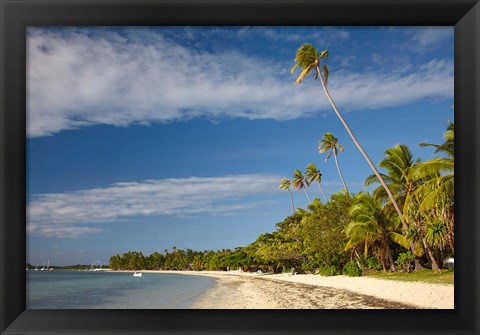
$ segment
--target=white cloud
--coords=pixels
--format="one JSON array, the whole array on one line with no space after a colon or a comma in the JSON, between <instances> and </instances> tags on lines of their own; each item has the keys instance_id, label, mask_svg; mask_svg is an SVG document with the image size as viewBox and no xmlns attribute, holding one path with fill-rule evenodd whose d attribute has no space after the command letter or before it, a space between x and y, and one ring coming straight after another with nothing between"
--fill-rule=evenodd
<instances>
[{"instance_id":1,"label":"white cloud","mask_svg":"<svg viewBox=\"0 0 480 335\"><path fill-rule=\"evenodd\" d=\"M149 33L120 35L113 32L104 32L95 36L88 36L77 31L63 34L34 29L28 33L28 103L28 136L35 137L51 135L63 130L79 128L97 124L120 126L158 122L171 122L187 120L196 117L215 119L226 117L257 119L287 120L305 117L331 110L318 82L308 81L301 85L294 85L294 77L285 69L273 64L228 50L223 53L210 53L191 50L163 38L158 34ZM339 107L346 111L393 106L411 103L422 99L453 97L453 63L442 60L434 60L421 67L414 73L406 74L374 72L363 74L330 70L330 84L331 92Z\"/></svg>"},{"instance_id":2,"label":"white cloud","mask_svg":"<svg viewBox=\"0 0 480 335\"><path fill-rule=\"evenodd\" d=\"M245 199L249 196L263 196L278 192L278 186L281 176L251 174L204 178L194 177L179 179L147 180L139 182L120 182L104 188L96 188L62 193L37 195L27 206L27 229L29 233L52 237L73 238L83 235L101 232L101 228L91 226L92 223L115 222L138 216L188 216L205 214L210 215L227 215L246 209L254 207L259 204L258 200Z\"/></svg>"},{"instance_id":3,"label":"white cloud","mask_svg":"<svg viewBox=\"0 0 480 335\"><path fill-rule=\"evenodd\" d=\"M438 46L445 40L453 38L453 27L427 27L419 29L413 36L412 41L405 47L408 49L423 52Z\"/></svg>"}]
</instances>

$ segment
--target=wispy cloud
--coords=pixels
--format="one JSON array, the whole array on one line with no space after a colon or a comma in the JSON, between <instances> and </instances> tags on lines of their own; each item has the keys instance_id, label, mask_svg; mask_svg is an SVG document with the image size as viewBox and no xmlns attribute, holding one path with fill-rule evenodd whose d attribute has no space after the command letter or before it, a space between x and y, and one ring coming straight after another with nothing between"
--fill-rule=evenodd
<instances>
[{"instance_id":1,"label":"wispy cloud","mask_svg":"<svg viewBox=\"0 0 480 335\"><path fill-rule=\"evenodd\" d=\"M242 27L237 34L240 37L247 37L252 36L259 37L259 36L276 41L290 42L311 43L322 42L322 45L326 46L335 41L344 41L348 39L350 35L348 31L341 29L326 28L321 30L316 29L312 27L314 29L309 29L308 27L304 27L300 33L296 27L290 29L286 27L282 27L279 31L278 27L255 26L253 27L249 26L247 27Z\"/></svg>"},{"instance_id":2,"label":"wispy cloud","mask_svg":"<svg viewBox=\"0 0 480 335\"><path fill-rule=\"evenodd\" d=\"M406 47L407 49L414 50L418 52L424 52L439 46L443 42L452 38L453 36L453 27L429 27L420 29L414 33L411 41Z\"/></svg>"},{"instance_id":3,"label":"wispy cloud","mask_svg":"<svg viewBox=\"0 0 480 335\"><path fill-rule=\"evenodd\" d=\"M63 193L37 195L28 205L27 210L28 223L27 230L33 234L65 238L75 238L83 235L102 232L101 228L91 226L95 223L115 222L138 216L174 216L211 215L227 215L246 209L254 207L259 204L258 200L245 199L250 196L263 196L280 192L277 187L281 177L272 175L250 174L203 178L195 177L176 179L147 180L139 182L127 182L117 183L107 187L82 190Z\"/></svg>"},{"instance_id":4,"label":"wispy cloud","mask_svg":"<svg viewBox=\"0 0 480 335\"><path fill-rule=\"evenodd\" d=\"M232 118L287 120L306 117L331 111L327 101L320 91L319 83L310 81L298 86L293 83L294 77L288 71L274 64L229 50L219 53L202 52L186 48L159 34L140 32L121 35L110 30L96 35L89 35L78 32L63 33L32 29L28 35L28 136L35 137L51 135L61 131L99 124L122 126L155 122L171 122L182 121L197 117L204 117L212 119ZM423 99L453 97L453 62L434 60L418 68L414 73L385 73L381 72L353 73L331 69L330 84L332 94L341 109L348 111L402 105Z\"/></svg>"}]
</instances>

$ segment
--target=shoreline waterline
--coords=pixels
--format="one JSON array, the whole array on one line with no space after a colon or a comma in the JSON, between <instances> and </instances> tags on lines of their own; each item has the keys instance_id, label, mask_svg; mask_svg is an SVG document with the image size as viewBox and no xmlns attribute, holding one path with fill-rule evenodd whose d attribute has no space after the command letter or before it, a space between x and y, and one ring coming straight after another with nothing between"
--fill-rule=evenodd
<instances>
[{"instance_id":1,"label":"shoreline waterline","mask_svg":"<svg viewBox=\"0 0 480 335\"><path fill-rule=\"evenodd\" d=\"M264 274L233 271L199 271L143 270L144 274L168 274L216 277L215 284L200 295L193 304L191 308L206 309L346 309L352 308L357 309L385 308L390 309L454 309L454 285L421 283L422 282L404 282L366 277L358 277L336 276L326 277L310 274L293 275L289 274ZM119 271L123 272L135 272L133 271Z\"/></svg>"}]
</instances>

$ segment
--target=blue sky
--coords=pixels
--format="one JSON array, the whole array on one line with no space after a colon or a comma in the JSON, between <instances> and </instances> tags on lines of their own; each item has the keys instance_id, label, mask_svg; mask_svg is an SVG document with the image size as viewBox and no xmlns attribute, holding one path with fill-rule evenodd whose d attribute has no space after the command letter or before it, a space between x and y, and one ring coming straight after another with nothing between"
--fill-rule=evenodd
<instances>
[{"instance_id":1,"label":"blue sky","mask_svg":"<svg viewBox=\"0 0 480 335\"><path fill-rule=\"evenodd\" d=\"M339 154L339 163L350 191L357 192L363 189L363 181L371 172L328 103L319 82L309 78L300 85L294 83L295 76L290 73L297 48L304 43L312 43L320 50L329 49L330 93L360 142L376 164L381 160L386 149L398 143L407 144L416 156L424 160L433 157L431 149L417 147L420 142L441 143L448 119L453 120L453 27L207 27L35 28L28 28L27 75L27 261L39 265L49 259L51 264L106 263L111 255L131 250L149 253L173 248L218 249L247 245L261 233L275 230L275 224L291 213L288 193L277 188L280 180L312 162L321 170L323 186L328 196L343 189L334 162L318 154L318 142L326 132L332 132L346 150ZM302 191L293 194L296 207L304 207L308 201ZM310 195L319 197L318 187L309 187Z\"/></svg>"}]
</instances>

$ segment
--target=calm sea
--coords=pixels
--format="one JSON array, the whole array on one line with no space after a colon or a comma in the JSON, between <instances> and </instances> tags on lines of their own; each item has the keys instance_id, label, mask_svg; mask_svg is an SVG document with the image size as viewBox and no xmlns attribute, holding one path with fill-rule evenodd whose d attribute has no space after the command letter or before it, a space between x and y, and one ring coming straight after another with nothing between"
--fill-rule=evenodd
<instances>
[{"instance_id":1,"label":"calm sea","mask_svg":"<svg viewBox=\"0 0 480 335\"><path fill-rule=\"evenodd\" d=\"M124 273L58 270L52 271L40 271L28 270L27 275L27 283L26 292L28 309L178 309L189 308L201 293L214 285L215 279L210 277L168 274L144 273L142 278L133 277L131 273Z\"/></svg>"}]
</instances>

